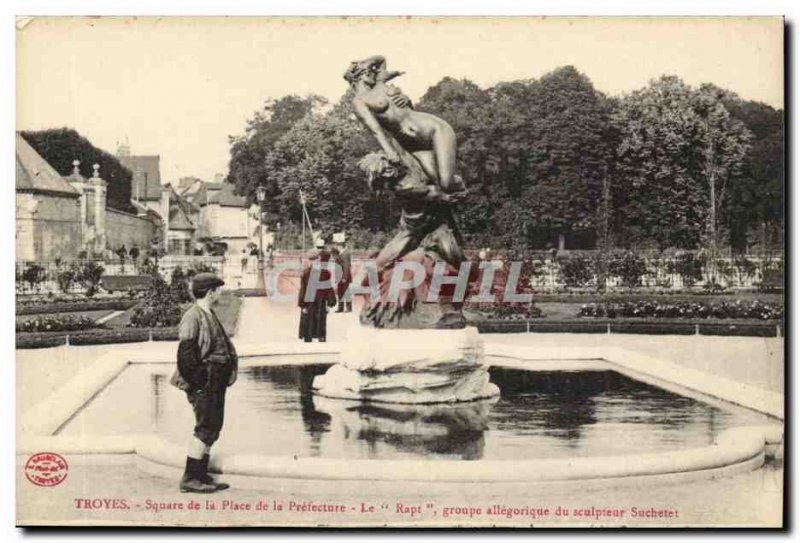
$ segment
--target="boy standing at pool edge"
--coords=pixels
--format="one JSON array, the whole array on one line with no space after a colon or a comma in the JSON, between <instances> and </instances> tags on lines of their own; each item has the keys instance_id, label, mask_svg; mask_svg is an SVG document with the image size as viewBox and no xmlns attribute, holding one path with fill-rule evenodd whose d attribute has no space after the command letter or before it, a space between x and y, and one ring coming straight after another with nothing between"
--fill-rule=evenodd
<instances>
[{"instance_id":1,"label":"boy standing at pool edge","mask_svg":"<svg viewBox=\"0 0 800 543\"><path fill-rule=\"evenodd\" d=\"M185 471L179 485L180 492L210 493L229 488L228 484L216 482L208 473L210 450L218 438L223 425L226 388L236 382L238 367L238 358L234 347L211 306L219 299L220 288L225 282L212 273L199 273L193 277L191 289L195 302L184 314L179 326L179 343L177 355L177 368L171 379L171 383L185 392L194 412L196 422L186 461Z\"/></svg>"}]
</instances>

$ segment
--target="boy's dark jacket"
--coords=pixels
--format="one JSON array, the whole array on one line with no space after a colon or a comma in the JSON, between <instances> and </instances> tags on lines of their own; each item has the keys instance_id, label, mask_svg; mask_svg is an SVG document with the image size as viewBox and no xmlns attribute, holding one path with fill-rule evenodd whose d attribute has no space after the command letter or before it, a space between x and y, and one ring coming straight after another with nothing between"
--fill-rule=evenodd
<instances>
[{"instance_id":1,"label":"boy's dark jacket","mask_svg":"<svg viewBox=\"0 0 800 543\"><path fill-rule=\"evenodd\" d=\"M205 365L219 362L211 360L209 355L212 348L211 321L212 317L197 304L193 304L184 314L180 323L178 334L181 345L190 347L194 355L188 358L195 359L191 365L196 367L186 367L186 361L182 363L179 345L179 363L170 380L171 384L184 391L189 391L202 385L198 379L193 379L193 374L199 373L207 375ZM229 379L228 387L236 381L238 369L238 357L234 347L227 335L223 332L224 339L227 343L231 358L229 362L232 366L231 378Z\"/></svg>"}]
</instances>

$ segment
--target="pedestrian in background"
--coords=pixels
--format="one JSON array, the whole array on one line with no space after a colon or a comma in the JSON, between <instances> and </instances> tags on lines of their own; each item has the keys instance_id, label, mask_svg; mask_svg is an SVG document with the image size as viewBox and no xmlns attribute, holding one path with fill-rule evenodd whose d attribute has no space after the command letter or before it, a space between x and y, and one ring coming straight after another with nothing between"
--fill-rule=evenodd
<instances>
[{"instance_id":1,"label":"pedestrian in background","mask_svg":"<svg viewBox=\"0 0 800 543\"><path fill-rule=\"evenodd\" d=\"M299 330L299 337L305 342L311 342L313 338L321 342L325 342L327 338L327 316L328 308L336 305L336 293L333 283L333 277L327 265L331 257L331 253L323 249L309 256L308 260L304 266L298 298L298 305L301 311ZM312 273L320 279L315 292L306 297ZM314 273L316 267L319 271Z\"/></svg>"}]
</instances>

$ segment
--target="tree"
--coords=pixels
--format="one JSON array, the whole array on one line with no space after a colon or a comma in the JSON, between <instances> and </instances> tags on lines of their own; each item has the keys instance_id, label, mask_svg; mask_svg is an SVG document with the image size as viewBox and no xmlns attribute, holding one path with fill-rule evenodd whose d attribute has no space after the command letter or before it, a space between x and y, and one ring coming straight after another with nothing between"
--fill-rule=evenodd
<instances>
[{"instance_id":1,"label":"tree","mask_svg":"<svg viewBox=\"0 0 800 543\"><path fill-rule=\"evenodd\" d=\"M588 233L592 236L597 226L598 206L602 196L602 187L613 156L615 141L609 129L611 108L608 100L594 89L588 78L568 65L540 78L499 84L485 91L470 81L445 78L423 96L417 108L439 115L452 125L458 137L459 171L467 183L469 194L459 213L467 235L484 244L493 238L507 245L544 247L557 238L562 246L568 237Z\"/></svg>"},{"instance_id":2,"label":"tree","mask_svg":"<svg viewBox=\"0 0 800 543\"><path fill-rule=\"evenodd\" d=\"M696 91L675 76L664 76L622 99L614 119L621 136L617 166L619 183L615 196L617 223L623 234L635 244L653 240L660 250L669 247L694 248L704 242L715 250L720 221L719 210L723 208L728 187L738 176L749 144L750 135L742 123L731 118L718 94L707 87Z\"/></svg>"},{"instance_id":3,"label":"tree","mask_svg":"<svg viewBox=\"0 0 800 543\"><path fill-rule=\"evenodd\" d=\"M73 171L73 160L80 160L80 174L88 178L93 176L93 164L99 164L101 177L108 183L107 194L107 205L115 209L135 213L136 211L130 203L132 174L116 157L92 145L89 141L72 128L64 128L21 132L22 137L62 176L69 176Z\"/></svg>"},{"instance_id":4,"label":"tree","mask_svg":"<svg viewBox=\"0 0 800 543\"><path fill-rule=\"evenodd\" d=\"M266 165L267 157L281 137L299 120L326 103L325 99L315 95L304 97L289 95L276 100L268 100L262 110L256 112L247 122L244 135L228 137L231 147L231 158L229 164L229 173L226 180L235 184L237 193L248 197L250 204L255 200L256 187L263 185L267 188L268 210L270 206L269 202L279 194L280 190Z\"/></svg>"},{"instance_id":5,"label":"tree","mask_svg":"<svg viewBox=\"0 0 800 543\"><path fill-rule=\"evenodd\" d=\"M303 191L306 201L307 208L313 220L318 222L326 238L334 231L358 228L369 228L373 208L377 203L368 188L363 174L357 167L358 160L372 149L375 145L346 107L342 104L323 114L309 114L297 122L281 137L265 160L265 165L278 191L274 199L282 215L298 223L302 219L299 192Z\"/></svg>"},{"instance_id":6,"label":"tree","mask_svg":"<svg viewBox=\"0 0 800 543\"><path fill-rule=\"evenodd\" d=\"M700 137L704 150L701 170L708 186L708 213L707 217L708 239L712 257L712 269L715 269L719 238L720 218L726 202L726 194L730 186L741 180L742 167L749 148L752 135L742 122L731 117L723 102L724 92L711 85L703 85L694 95L695 112L700 120Z\"/></svg>"},{"instance_id":7,"label":"tree","mask_svg":"<svg viewBox=\"0 0 800 543\"><path fill-rule=\"evenodd\" d=\"M783 245L784 164L784 113L765 104L752 101L745 101L733 93L725 92L722 99L732 117L742 122L753 135L752 144L744 161L740 183L734 184L729 192L728 212L726 216L731 246L738 251L744 251L749 243L748 232L752 229L758 229L758 240L764 249L770 244Z\"/></svg>"},{"instance_id":8,"label":"tree","mask_svg":"<svg viewBox=\"0 0 800 543\"><path fill-rule=\"evenodd\" d=\"M103 266L93 261L85 261L82 265L78 273L76 280L82 284L86 289L86 295L91 298L97 291L103 274L105 270Z\"/></svg>"},{"instance_id":9,"label":"tree","mask_svg":"<svg viewBox=\"0 0 800 543\"><path fill-rule=\"evenodd\" d=\"M506 129L496 129L502 143L499 175L504 178L508 197L494 223L510 238L523 238L529 245L542 246L557 238L559 247L563 247L568 236L594 234L602 195L603 183L613 157L615 141L610 126L611 107L607 99L594 89L590 80L570 65L547 74L538 80L499 85L492 92L494 105L493 116L504 124Z\"/></svg>"},{"instance_id":10,"label":"tree","mask_svg":"<svg viewBox=\"0 0 800 543\"><path fill-rule=\"evenodd\" d=\"M628 95L612 99L595 90L589 78L567 65L536 79L502 82L486 90L468 80L445 77L427 91L414 107L445 119L457 133L457 173L465 180L469 195L456 211L456 218L468 242L522 249L569 245L581 247L592 246L598 237L606 249L613 245L694 248L704 243L713 250L727 231L731 241L747 239L747 230L759 225L764 233L782 231L782 112L740 99L731 93L707 84L695 90L676 77L665 76ZM244 135L232 138L229 182L236 183L237 191L253 200L256 185L267 186L267 215L284 224L283 233L298 230L301 219L300 190L305 194L311 216L326 237L333 231L348 230L366 241L395 226L397 211L391 197L375 199L356 163L378 145L352 115L350 90L332 108L324 108L322 98L288 96L269 102L248 121Z\"/></svg>"},{"instance_id":11,"label":"tree","mask_svg":"<svg viewBox=\"0 0 800 543\"><path fill-rule=\"evenodd\" d=\"M492 119L491 99L489 93L467 79L458 80L446 77L429 89L416 106L416 109L437 115L449 123L457 134L457 172L466 183L468 194L465 200L457 210L457 221L466 235L484 242L491 229L491 222L497 198L494 175L496 173L494 165L497 160L497 151L492 133L497 123Z\"/></svg>"},{"instance_id":12,"label":"tree","mask_svg":"<svg viewBox=\"0 0 800 543\"><path fill-rule=\"evenodd\" d=\"M35 263L28 263L22 273L22 281L28 284L31 290L38 289L45 279L45 269L41 266Z\"/></svg>"}]
</instances>

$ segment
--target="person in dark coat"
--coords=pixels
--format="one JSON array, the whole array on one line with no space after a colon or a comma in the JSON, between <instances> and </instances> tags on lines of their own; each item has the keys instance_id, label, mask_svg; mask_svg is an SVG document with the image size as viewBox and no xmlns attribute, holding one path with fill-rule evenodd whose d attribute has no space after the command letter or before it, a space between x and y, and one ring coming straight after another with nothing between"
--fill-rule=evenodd
<instances>
[{"instance_id":1,"label":"person in dark coat","mask_svg":"<svg viewBox=\"0 0 800 543\"><path fill-rule=\"evenodd\" d=\"M315 255L311 256L304 267L298 297L298 305L301 310L301 314L299 330L299 337L306 342L310 342L315 338L320 342L325 342L327 334L327 316L328 308L336 305L336 292L333 284L331 271L325 267L330 260L331 254L324 249ZM309 301L306 295L312 274L316 266L320 266L319 273L319 286Z\"/></svg>"}]
</instances>

